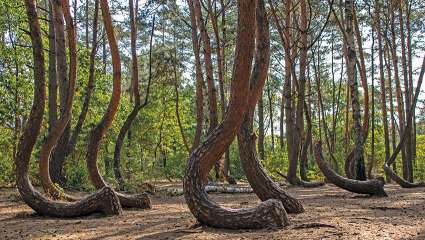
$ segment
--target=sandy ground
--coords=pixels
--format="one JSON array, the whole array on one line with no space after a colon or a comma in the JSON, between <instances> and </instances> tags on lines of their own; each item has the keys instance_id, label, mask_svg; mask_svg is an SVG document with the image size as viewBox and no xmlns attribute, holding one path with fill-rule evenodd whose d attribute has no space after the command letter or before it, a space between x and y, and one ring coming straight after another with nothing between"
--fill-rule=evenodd
<instances>
[{"instance_id":1,"label":"sandy ground","mask_svg":"<svg viewBox=\"0 0 425 240\"><path fill-rule=\"evenodd\" d=\"M353 194L328 185L320 188L313 189L291 188L287 190L302 201L306 211L302 214L290 215L291 225L285 228L277 230L259 230L239 231L216 229L205 227L191 228L196 222L185 205L183 197L152 197L153 209L144 211L126 210L122 216L106 217L95 215L73 219L58 219L39 216L19 200L19 196L14 189L0 189L0 239L145 239L258 239L366 239L408 239L412 240L425 239L425 188L411 189L402 189L393 185L386 186L389 198L374 198ZM236 208L253 206L259 202L254 194L211 194L212 198L226 206ZM318 222L329 226L317 226Z\"/></svg>"}]
</instances>

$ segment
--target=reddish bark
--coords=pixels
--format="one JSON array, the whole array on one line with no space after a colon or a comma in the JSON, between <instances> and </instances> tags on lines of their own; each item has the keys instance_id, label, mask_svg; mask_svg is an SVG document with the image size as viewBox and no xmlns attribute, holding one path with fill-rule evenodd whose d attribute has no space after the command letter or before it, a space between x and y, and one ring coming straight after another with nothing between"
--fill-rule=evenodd
<instances>
[{"instance_id":1,"label":"reddish bark","mask_svg":"<svg viewBox=\"0 0 425 240\"><path fill-rule=\"evenodd\" d=\"M268 200L261 203L255 208L243 209L238 210L223 208L209 198L204 188L204 180L213 166L230 145L243 121L244 114L249 106L249 88L249 82L247 81L250 77L254 46L255 4L255 0L239 0L238 5L239 13L233 77L229 106L227 113L222 123L210 133L202 144L192 152L189 158L183 183L186 201L190 210L200 223L215 227L236 229L246 228L282 227L288 224L286 213L281 202L276 200ZM259 4L265 4L260 0Z\"/></svg>"},{"instance_id":2,"label":"reddish bark","mask_svg":"<svg viewBox=\"0 0 425 240\"><path fill-rule=\"evenodd\" d=\"M56 217L74 217L89 214L93 212L102 212L108 215L113 215L120 214L122 211L117 197L109 187L106 187L94 194L86 197L79 201L72 203L68 203L52 201L40 194L32 185L29 179L28 172L30 158L38 135L39 135L44 112L44 107L46 98L45 89L45 72L43 47L36 8L36 2L33 0L26 0L25 4L27 12L31 40L33 48L34 68L34 98L31 112L24 131L19 143L17 157L15 162L17 171L17 188L23 200L27 204L39 214Z\"/></svg>"},{"instance_id":3,"label":"reddish bark","mask_svg":"<svg viewBox=\"0 0 425 240\"><path fill-rule=\"evenodd\" d=\"M120 57L117 42L115 38L114 31L112 24L112 21L107 0L101 0L100 3L105 28L111 52L113 72L113 86L112 95L108 107L101 120L91 132L87 149L87 165L91 181L98 190L107 186L101 175L97 166L97 156L101 141L105 134L112 124L119 105L121 89L121 68ZM150 208L151 206L150 200L147 194L133 195L128 195L117 193L122 206L125 207Z\"/></svg>"}]
</instances>

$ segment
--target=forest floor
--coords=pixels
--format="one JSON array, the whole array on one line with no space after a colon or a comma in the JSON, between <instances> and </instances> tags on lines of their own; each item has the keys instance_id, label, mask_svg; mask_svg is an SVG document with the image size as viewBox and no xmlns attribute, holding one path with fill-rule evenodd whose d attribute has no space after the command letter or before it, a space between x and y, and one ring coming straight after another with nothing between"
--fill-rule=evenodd
<instances>
[{"instance_id":1,"label":"forest floor","mask_svg":"<svg viewBox=\"0 0 425 240\"><path fill-rule=\"evenodd\" d=\"M196 222L187 207L182 196L173 197L165 196L152 196L153 209L141 211L135 210L125 210L123 216L105 217L94 215L73 219L58 219L45 217L37 215L21 201L17 192L13 189L0 189L0 239L143 239L223 239L227 240L236 239L338 239L407 239L412 240L425 239L425 188L409 189L403 189L394 185L386 185L389 198L374 198L350 193L339 189L331 185L312 189L288 188L289 193L301 200L305 208L305 213L294 215L290 215L291 225L285 228L277 230L268 229L264 230L227 230L204 227L193 228ZM213 199L227 207L237 208L253 206L259 202L258 198L253 194L211 194Z\"/></svg>"}]
</instances>

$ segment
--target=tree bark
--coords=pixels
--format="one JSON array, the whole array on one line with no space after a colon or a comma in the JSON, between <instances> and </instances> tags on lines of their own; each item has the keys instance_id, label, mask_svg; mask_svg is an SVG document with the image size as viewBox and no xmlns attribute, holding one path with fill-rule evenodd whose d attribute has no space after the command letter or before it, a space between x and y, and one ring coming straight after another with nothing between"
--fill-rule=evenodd
<instances>
[{"instance_id":1,"label":"tree bark","mask_svg":"<svg viewBox=\"0 0 425 240\"><path fill-rule=\"evenodd\" d=\"M60 1L56 0L51 1L53 15L56 47L55 46L57 76L59 85L60 105L60 117L63 118L63 116L67 110L66 106L69 84L67 62L66 46L64 25L63 12ZM53 182L62 185L64 185L66 181L63 170L63 167L65 159L65 150L69 136L70 125L69 122L59 138L59 142L53 153L50 164L50 172Z\"/></svg>"},{"instance_id":2,"label":"tree bark","mask_svg":"<svg viewBox=\"0 0 425 240\"><path fill-rule=\"evenodd\" d=\"M66 156L70 155L74 152L77 142L79 136L82 130L88 111L90 102L94 87L95 73L95 63L98 45L97 41L98 29L98 23L99 1L95 0L95 4L93 24L93 30L92 47L90 55L89 64L89 75L88 82L81 112L80 112L77 123L72 133L67 147Z\"/></svg>"},{"instance_id":3,"label":"tree bark","mask_svg":"<svg viewBox=\"0 0 425 240\"><path fill-rule=\"evenodd\" d=\"M267 97L268 101L270 125L271 137L271 148L272 152L274 151L275 147L275 143L274 124L274 116L273 95L272 97L270 82L267 85Z\"/></svg>"},{"instance_id":4,"label":"tree bark","mask_svg":"<svg viewBox=\"0 0 425 240\"><path fill-rule=\"evenodd\" d=\"M362 85L364 92L364 107L363 126L362 124L363 130L363 141L366 141L369 131L369 114L370 110L369 109L369 91L367 81L365 60L363 46L363 42L361 33L359 29L359 24L357 18L357 13L354 1L353 2L353 19L354 31L356 36L356 40L358 49L360 64L358 62L356 58L357 65L360 65L359 69L360 77Z\"/></svg>"},{"instance_id":5,"label":"tree bark","mask_svg":"<svg viewBox=\"0 0 425 240\"><path fill-rule=\"evenodd\" d=\"M208 92L209 114L209 123L210 123L208 132L211 132L218 125L217 104L217 91L215 86L213 73L213 69L210 38L207 30L202 12L200 0L194 0L194 6L195 14L197 22L197 25L200 31L201 39L203 43L204 55L205 68L206 72L207 84ZM220 161L216 161L215 168L216 177L220 177Z\"/></svg>"},{"instance_id":6,"label":"tree bark","mask_svg":"<svg viewBox=\"0 0 425 240\"><path fill-rule=\"evenodd\" d=\"M264 145L264 139L265 135L264 130L264 113L263 98L262 95L259 99L258 104L258 114L259 128L258 145L258 149L259 155L261 160L264 160L265 156Z\"/></svg>"},{"instance_id":7,"label":"tree bark","mask_svg":"<svg viewBox=\"0 0 425 240\"><path fill-rule=\"evenodd\" d=\"M365 166L363 154L364 148L364 132L362 128L361 121L361 116L359 98L358 84L356 66L356 52L354 43L353 22L353 0L345 0L345 32L347 43L347 51L348 55L347 68L347 72L351 95L352 114L353 122L353 129L355 136L355 147L353 151L353 161L355 165L356 174L355 175L357 180L366 180Z\"/></svg>"},{"instance_id":8,"label":"tree bark","mask_svg":"<svg viewBox=\"0 0 425 240\"><path fill-rule=\"evenodd\" d=\"M398 65L399 67L397 52L396 38L395 23L395 19L393 11L396 11L395 6L391 6L390 21L391 43L388 42L389 47L391 52L391 57L393 65L394 71L394 78L396 86L396 91L397 109L399 121L399 126L400 130L399 132L399 136L402 136L404 132L405 120L404 110L403 95L401 88L399 74L399 70ZM402 159L403 173L403 179L407 179L408 175L406 161L406 150L404 145L401 150Z\"/></svg>"},{"instance_id":9,"label":"tree bark","mask_svg":"<svg viewBox=\"0 0 425 240\"><path fill-rule=\"evenodd\" d=\"M303 207L299 201L289 195L282 189L267 175L258 158L255 146L255 135L253 132L253 127L254 111L256 102L250 99L248 112L245 114L242 126L237 135L239 148L240 158L244 172L245 172L247 179L257 196L263 201L274 199L281 201L285 209L289 213L300 213L304 211ZM255 64L250 79L250 87L251 95L259 89L262 89L267 76L269 64L270 49L269 26L267 16L264 11L257 11L256 48ZM262 90L259 94L261 100Z\"/></svg>"},{"instance_id":10,"label":"tree bark","mask_svg":"<svg viewBox=\"0 0 425 240\"><path fill-rule=\"evenodd\" d=\"M400 151L405 144L406 139L410 138L409 133L411 125L406 124L404 133L400 137L400 141L389 160L385 162L384 167L385 172L397 183L403 188L407 188L424 187L425 183L423 182L416 183L412 183L400 177L391 169L391 165L395 162L397 156ZM424 56L420 73L414 97L412 100L412 104L407 109L407 118L412 118L413 110L416 108L416 104L420 93L420 89L422 84L425 73L425 56Z\"/></svg>"},{"instance_id":11,"label":"tree bark","mask_svg":"<svg viewBox=\"0 0 425 240\"><path fill-rule=\"evenodd\" d=\"M386 88L384 72L384 66L383 51L382 38L380 16L381 16L380 11L380 4L378 0L375 0L375 16L374 23L375 29L377 33L378 46L379 66L380 86L381 94L380 96L381 100L381 104L382 118L384 130L385 157L385 161L388 161L390 154L389 131L387 115L387 107L386 103L387 101L386 92Z\"/></svg>"},{"instance_id":12,"label":"tree bark","mask_svg":"<svg viewBox=\"0 0 425 240\"><path fill-rule=\"evenodd\" d=\"M91 132L87 149L87 165L91 181L98 190L107 186L101 175L97 166L97 156L101 141L105 134L112 124L119 105L121 89L121 67L119 51L113 28L107 0L101 0L100 3L106 33L111 51L113 74L113 84L112 95L107 109L101 120ZM117 193L122 206L124 207L151 208L150 198L145 194L135 195L128 195Z\"/></svg>"},{"instance_id":13,"label":"tree bark","mask_svg":"<svg viewBox=\"0 0 425 240\"><path fill-rule=\"evenodd\" d=\"M45 99L46 99L45 88L45 72L43 46L42 41L36 8L36 2L33 0L26 0L25 3L33 49L34 67L34 97L32 109L23 134L19 142L17 158L15 163L17 168L17 188L23 200L27 204L39 214L55 217L74 217L89 214L93 212L102 212L108 215L116 215L121 214L122 210L117 197L111 189L107 187L92 195L88 196L77 202L71 203L67 203L52 201L40 194L32 185L29 179L28 172L30 157L40 131L43 119Z\"/></svg>"},{"instance_id":14,"label":"tree bark","mask_svg":"<svg viewBox=\"0 0 425 240\"><path fill-rule=\"evenodd\" d=\"M197 124L196 126L195 135L191 151L192 151L199 146L201 139L203 127L204 118L203 107L204 102L203 91L204 82L202 70L201 66L200 53L200 48L198 40L198 32L197 34L198 29L193 1L194 0L188 0L189 9L190 13L192 33L191 37L193 50L195 58L195 66L196 88L196 120Z\"/></svg>"},{"instance_id":15,"label":"tree bark","mask_svg":"<svg viewBox=\"0 0 425 240\"><path fill-rule=\"evenodd\" d=\"M412 133L413 128L412 123L412 118L409 118L407 112L411 104L411 95L410 90L411 92L409 81L408 72L406 46L404 28L403 11L402 7L402 3L400 0L399 7L399 16L400 36L401 48L402 52L401 63L403 76L404 90L404 96L405 100L404 100L406 112L406 119L405 119L407 127L405 128L409 130L406 137L405 144L406 158L404 164L403 169L403 175L405 179L409 182L413 183L413 139Z\"/></svg>"},{"instance_id":16,"label":"tree bark","mask_svg":"<svg viewBox=\"0 0 425 240\"><path fill-rule=\"evenodd\" d=\"M124 184L125 182L121 172L121 151L127 131L130 135L130 129L133 123L141 109L147 105L149 97L150 86L151 82L151 67L152 49L152 45L153 33L155 25L155 15L153 18L149 49L149 78L146 92L146 96L143 105L141 103L139 88L139 73L137 51L137 30L135 13L137 13L138 9L134 7L133 0L129 0L130 23L131 29L131 45L132 67L131 81L132 91L131 96L134 100L134 105L132 111L130 112L121 128L116 141L114 153L114 174L120 188L120 189L124 189Z\"/></svg>"},{"instance_id":17,"label":"tree bark","mask_svg":"<svg viewBox=\"0 0 425 240\"><path fill-rule=\"evenodd\" d=\"M48 78L49 82L48 85L48 104L49 110L48 114L49 118L49 133L55 125L58 118L57 113L57 91L58 85L57 81L56 60L56 55L55 46L56 48L55 37L54 20L52 6L49 0L49 29L49 53Z\"/></svg>"},{"instance_id":18,"label":"tree bark","mask_svg":"<svg viewBox=\"0 0 425 240\"><path fill-rule=\"evenodd\" d=\"M288 224L288 220L284 209L282 203L276 200L270 200L260 203L257 207L253 208L236 210L221 207L209 198L205 190L204 180L213 166L226 150L233 140L243 121L244 114L247 110L248 106L248 100L253 98L257 99L260 94L258 92L255 97L250 98L249 93L249 80L254 47L255 4L255 0L238 0L238 5L239 13L233 77L229 106L227 113L223 121L219 126L209 133L205 141L190 155L186 169L183 184L186 201L190 210L200 223L214 227L235 229L248 228L282 227ZM263 3L261 0L259 1L262 11L265 11Z\"/></svg>"},{"instance_id":19,"label":"tree bark","mask_svg":"<svg viewBox=\"0 0 425 240\"><path fill-rule=\"evenodd\" d=\"M341 188L351 192L362 194L367 194L380 197L388 196L384 190L384 182L378 179L375 179L366 181L362 181L350 179L343 177L339 175L331 169L325 161L323 157L321 143L317 142L315 146L314 152L316 161L320 169L327 179L332 183Z\"/></svg>"},{"instance_id":20,"label":"tree bark","mask_svg":"<svg viewBox=\"0 0 425 240\"><path fill-rule=\"evenodd\" d=\"M70 14L70 9L67 1L58 2L53 2L53 14L57 17L55 18L65 19L67 27L67 34L70 57L69 68L69 85L67 97L65 104L63 107L64 110L61 116L49 133L41 147L39 165L39 172L43 188L47 195L52 197L54 199L64 199L72 201L77 199L73 197L61 192L53 183L49 173L49 161L52 151L57 145L59 140L70 120L72 112L72 105L74 96L77 71L76 32L74 22ZM65 51L59 51L66 53L66 49ZM63 32L61 35L65 35Z\"/></svg>"}]
</instances>

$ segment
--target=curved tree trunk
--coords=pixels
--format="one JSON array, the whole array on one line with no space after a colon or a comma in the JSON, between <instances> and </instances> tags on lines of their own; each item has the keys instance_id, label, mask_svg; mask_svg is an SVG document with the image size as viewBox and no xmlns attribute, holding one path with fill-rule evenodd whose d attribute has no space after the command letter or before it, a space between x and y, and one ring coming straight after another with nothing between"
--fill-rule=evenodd
<instances>
[{"instance_id":1,"label":"curved tree trunk","mask_svg":"<svg viewBox=\"0 0 425 240\"><path fill-rule=\"evenodd\" d=\"M58 84L59 82L60 108L60 117L63 118L67 109L66 109L69 84L67 64L66 44L65 35L65 31L63 13L61 1L55 1L51 1L55 34L55 44L57 79ZM59 142L56 148L54 149L49 167L52 181L61 185L64 185L66 181L63 171L63 167L65 159L65 147L68 141L70 124L68 122L67 125L59 137Z\"/></svg>"},{"instance_id":2,"label":"curved tree trunk","mask_svg":"<svg viewBox=\"0 0 425 240\"><path fill-rule=\"evenodd\" d=\"M123 145L125 136L131 127L132 123L136 118L140 110L140 104L139 81L138 64L136 40L137 32L136 22L135 15L135 11L137 14L137 9L134 8L133 0L129 0L130 23L131 31L131 47L132 69L131 75L132 97L134 98L135 102L133 109L126 119L124 123L121 128L116 141L114 153L114 174L117 181L120 189L123 190L124 188L124 179L121 172L121 165L120 161L122 145Z\"/></svg>"},{"instance_id":3,"label":"curved tree trunk","mask_svg":"<svg viewBox=\"0 0 425 240\"><path fill-rule=\"evenodd\" d=\"M77 142L78 138L80 134L87 115L92 94L94 88L95 72L95 63L97 51L98 42L98 20L99 4L99 0L95 0L95 6L93 22L93 30L92 47L90 55L89 65L89 75L87 87L81 112L80 112L77 123L72 133L67 147L66 156L70 155L74 152Z\"/></svg>"},{"instance_id":4,"label":"curved tree trunk","mask_svg":"<svg viewBox=\"0 0 425 240\"><path fill-rule=\"evenodd\" d=\"M386 103L387 103L386 89L384 71L383 46L382 41L380 11L381 6L378 0L375 0L374 4L375 6L375 14L374 25L377 33L378 45L379 67L380 84L381 96L380 94L381 106L382 117L384 132L385 154L385 163L390 157L390 151L389 134L387 107Z\"/></svg>"},{"instance_id":5,"label":"curved tree trunk","mask_svg":"<svg viewBox=\"0 0 425 240\"><path fill-rule=\"evenodd\" d=\"M399 136L402 136L404 134L405 118L405 111L404 107L403 94L401 89L399 73L399 65L397 53L396 28L395 30L395 15L393 11L396 11L396 5L395 7L396 2L391 2L390 19L391 44L389 40L387 44L388 44L390 52L388 54L389 58L391 54L391 59L393 64L394 74L394 79L396 87L396 96L397 108L399 124ZM402 146L401 153L402 160L403 178L407 180L406 155L406 151L405 146Z\"/></svg>"},{"instance_id":6,"label":"curved tree trunk","mask_svg":"<svg viewBox=\"0 0 425 240\"><path fill-rule=\"evenodd\" d=\"M244 115L248 107L248 99L253 99L258 100L259 92L257 88L255 94L250 98L249 82L250 74L254 48L255 0L239 0L238 3L239 14L234 66L234 70L229 107L226 115L222 123L209 134L204 142L197 148L192 153L189 158L183 183L186 201L190 210L200 223L215 227L236 229L243 228L281 227L288 224L286 213L281 202L276 200L268 200L259 204L257 207L253 208L236 210L221 207L209 198L205 190L204 180L209 172L216 162L226 150L233 140L242 123ZM260 0L259 5L260 11L265 11L264 3Z\"/></svg>"},{"instance_id":7,"label":"curved tree trunk","mask_svg":"<svg viewBox=\"0 0 425 240\"><path fill-rule=\"evenodd\" d=\"M399 17L400 35L401 49L402 54L401 63L403 76L404 88L404 96L405 100L404 101L406 114L406 129L408 129L407 136L405 143L405 150L406 156L405 163L403 167L403 174L405 179L409 182L413 183L414 180L413 175L413 131L412 133L413 127L412 116L409 118L407 113L408 109L411 105L411 91L414 89L410 89L410 85L408 75L408 73L406 46L404 29L403 8L401 0L398 7Z\"/></svg>"},{"instance_id":8,"label":"curved tree trunk","mask_svg":"<svg viewBox=\"0 0 425 240\"><path fill-rule=\"evenodd\" d=\"M54 199L61 199L61 198L72 201L77 199L73 197L61 192L53 183L50 177L49 170L49 161L53 148L57 146L58 142L70 120L72 112L72 106L74 95L77 70L76 39L76 35L74 23L70 14L69 6L67 6L67 1L59 2L61 1L52 1L52 7L56 22L59 19L65 19L67 26L67 33L70 56L69 70L69 87L66 101L60 118L49 132L48 136L43 143L40 150L39 171L41 182L45 192ZM66 59L66 56L59 55L57 59ZM58 77L64 77L63 72L59 72ZM66 50L62 50L57 53L66 54ZM64 29L62 27L56 30L59 31ZM60 35L65 35L64 33L60 33Z\"/></svg>"},{"instance_id":9,"label":"curved tree trunk","mask_svg":"<svg viewBox=\"0 0 425 240\"><path fill-rule=\"evenodd\" d=\"M121 66L119 53L117 43L115 37L107 0L101 0L100 2L104 24L109 44L111 51L113 71L113 86L112 95L107 109L102 119L92 131L90 135L87 151L87 165L91 181L98 190L107 186L101 175L97 166L97 156L101 141L107 131L111 126L118 108L121 90ZM117 193L122 206L127 207L150 208L151 206L149 197L145 194L131 196L119 193Z\"/></svg>"},{"instance_id":10,"label":"curved tree trunk","mask_svg":"<svg viewBox=\"0 0 425 240\"><path fill-rule=\"evenodd\" d=\"M149 73L148 82L145 99L143 104L141 104L140 99L139 89L138 64L136 48L136 36L137 30L135 24L135 19L133 5L132 0L130 0L130 15L132 28L132 32L131 36L132 40L131 46L132 52L132 76L133 96L135 100L135 104L130 114L128 115L126 120L121 128L117 138L114 153L114 175L118 182L120 189L123 189L124 185L124 179L121 172L121 151L125 136L130 129L132 124L136 118L140 110L148 104L152 74L152 48L155 25L155 14L152 21L152 27L150 36L149 53Z\"/></svg>"},{"instance_id":11,"label":"curved tree trunk","mask_svg":"<svg viewBox=\"0 0 425 240\"><path fill-rule=\"evenodd\" d=\"M217 11L214 11L212 5L211 0L208 0L207 2L209 14L213 29L216 41L216 54L218 73L218 78L220 94L221 115L223 119L226 112L226 104L224 85L224 78L225 74L223 53L225 45L224 35L222 39L220 37L217 20ZM230 184L236 184L235 178L229 174L230 151L228 149L224 155L224 159L222 169L223 176L226 181ZM226 8L223 4L221 7L223 22L224 20L224 13ZM223 46L223 51L221 50Z\"/></svg>"},{"instance_id":12,"label":"curved tree trunk","mask_svg":"<svg viewBox=\"0 0 425 240\"><path fill-rule=\"evenodd\" d=\"M425 183L423 182L416 183L412 183L398 176L391 168L391 166L395 161L398 154L402 149L404 145L406 140L410 137L409 132L412 125L406 124L404 132L400 139L399 143L395 149L391 157L386 161L384 165L384 169L388 176L402 187L405 188L424 187ZM415 94L411 105L407 110L407 119L412 118L413 113L416 106L417 100L419 96L421 87L425 73L425 56L424 56L421 70Z\"/></svg>"},{"instance_id":13,"label":"curved tree trunk","mask_svg":"<svg viewBox=\"0 0 425 240\"><path fill-rule=\"evenodd\" d=\"M202 10L200 0L194 0L194 10L197 22L197 25L200 31L201 39L203 43L205 68L206 75L209 110L209 127L208 132L210 132L217 127L218 123L217 106L217 91L215 86L213 73L212 54L210 38L205 24L205 20L202 14ZM216 177L220 177L220 161L216 161L215 168Z\"/></svg>"},{"instance_id":14,"label":"curved tree trunk","mask_svg":"<svg viewBox=\"0 0 425 240\"><path fill-rule=\"evenodd\" d=\"M384 182L378 179L375 179L366 181L362 181L351 179L346 178L339 175L328 166L323 157L321 143L319 142L315 144L314 152L316 161L320 169L327 179L332 183L341 188L351 192L362 194L367 194L375 196L380 196L382 197L387 195L384 189Z\"/></svg>"},{"instance_id":15,"label":"curved tree trunk","mask_svg":"<svg viewBox=\"0 0 425 240\"><path fill-rule=\"evenodd\" d=\"M38 135L39 135L44 112L44 106L46 98L45 89L45 73L43 47L36 9L36 4L34 0L26 0L25 2L29 25L31 40L33 48L35 88L34 93L34 101L28 121L19 143L17 157L15 162L17 171L17 188L25 203L27 204L39 214L56 217L74 217L89 214L95 212L102 212L108 215L116 215L122 212L120 204L112 189L106 187L96 193L84 198L80 201L72 203L68 203L52 201L45 197L35 189L33 187L29 179L28 172L30 158Z\"/></svg>"},{"instance_id":16,"label":"curved tree trunk","mask_svg":"<svg viewBox=\"0 0 425 240\"><path fill-rule=\"evenodd\" d=\"M263 201L274 199L281 201L285 209L289 213L300 213L304 211L303 207L299 201L289 195L284 191L267 175L258 158L255 145L255 136L253 132L253 123L254 111L257 101L253 101L254 98L250 98L249 109L245 115L244 120L237 136L238 140L240 159L247 179L257 196ZM256 94L251 91L258 91L258 89L262 89L267 76L269 64L270 50L269 25L267 17L263 11L257 11L256 49L255 64L251 75L250 86L251 94ZM262 92L261 90L256 99L261 98Z\"/></svg>"}]
</instances>

